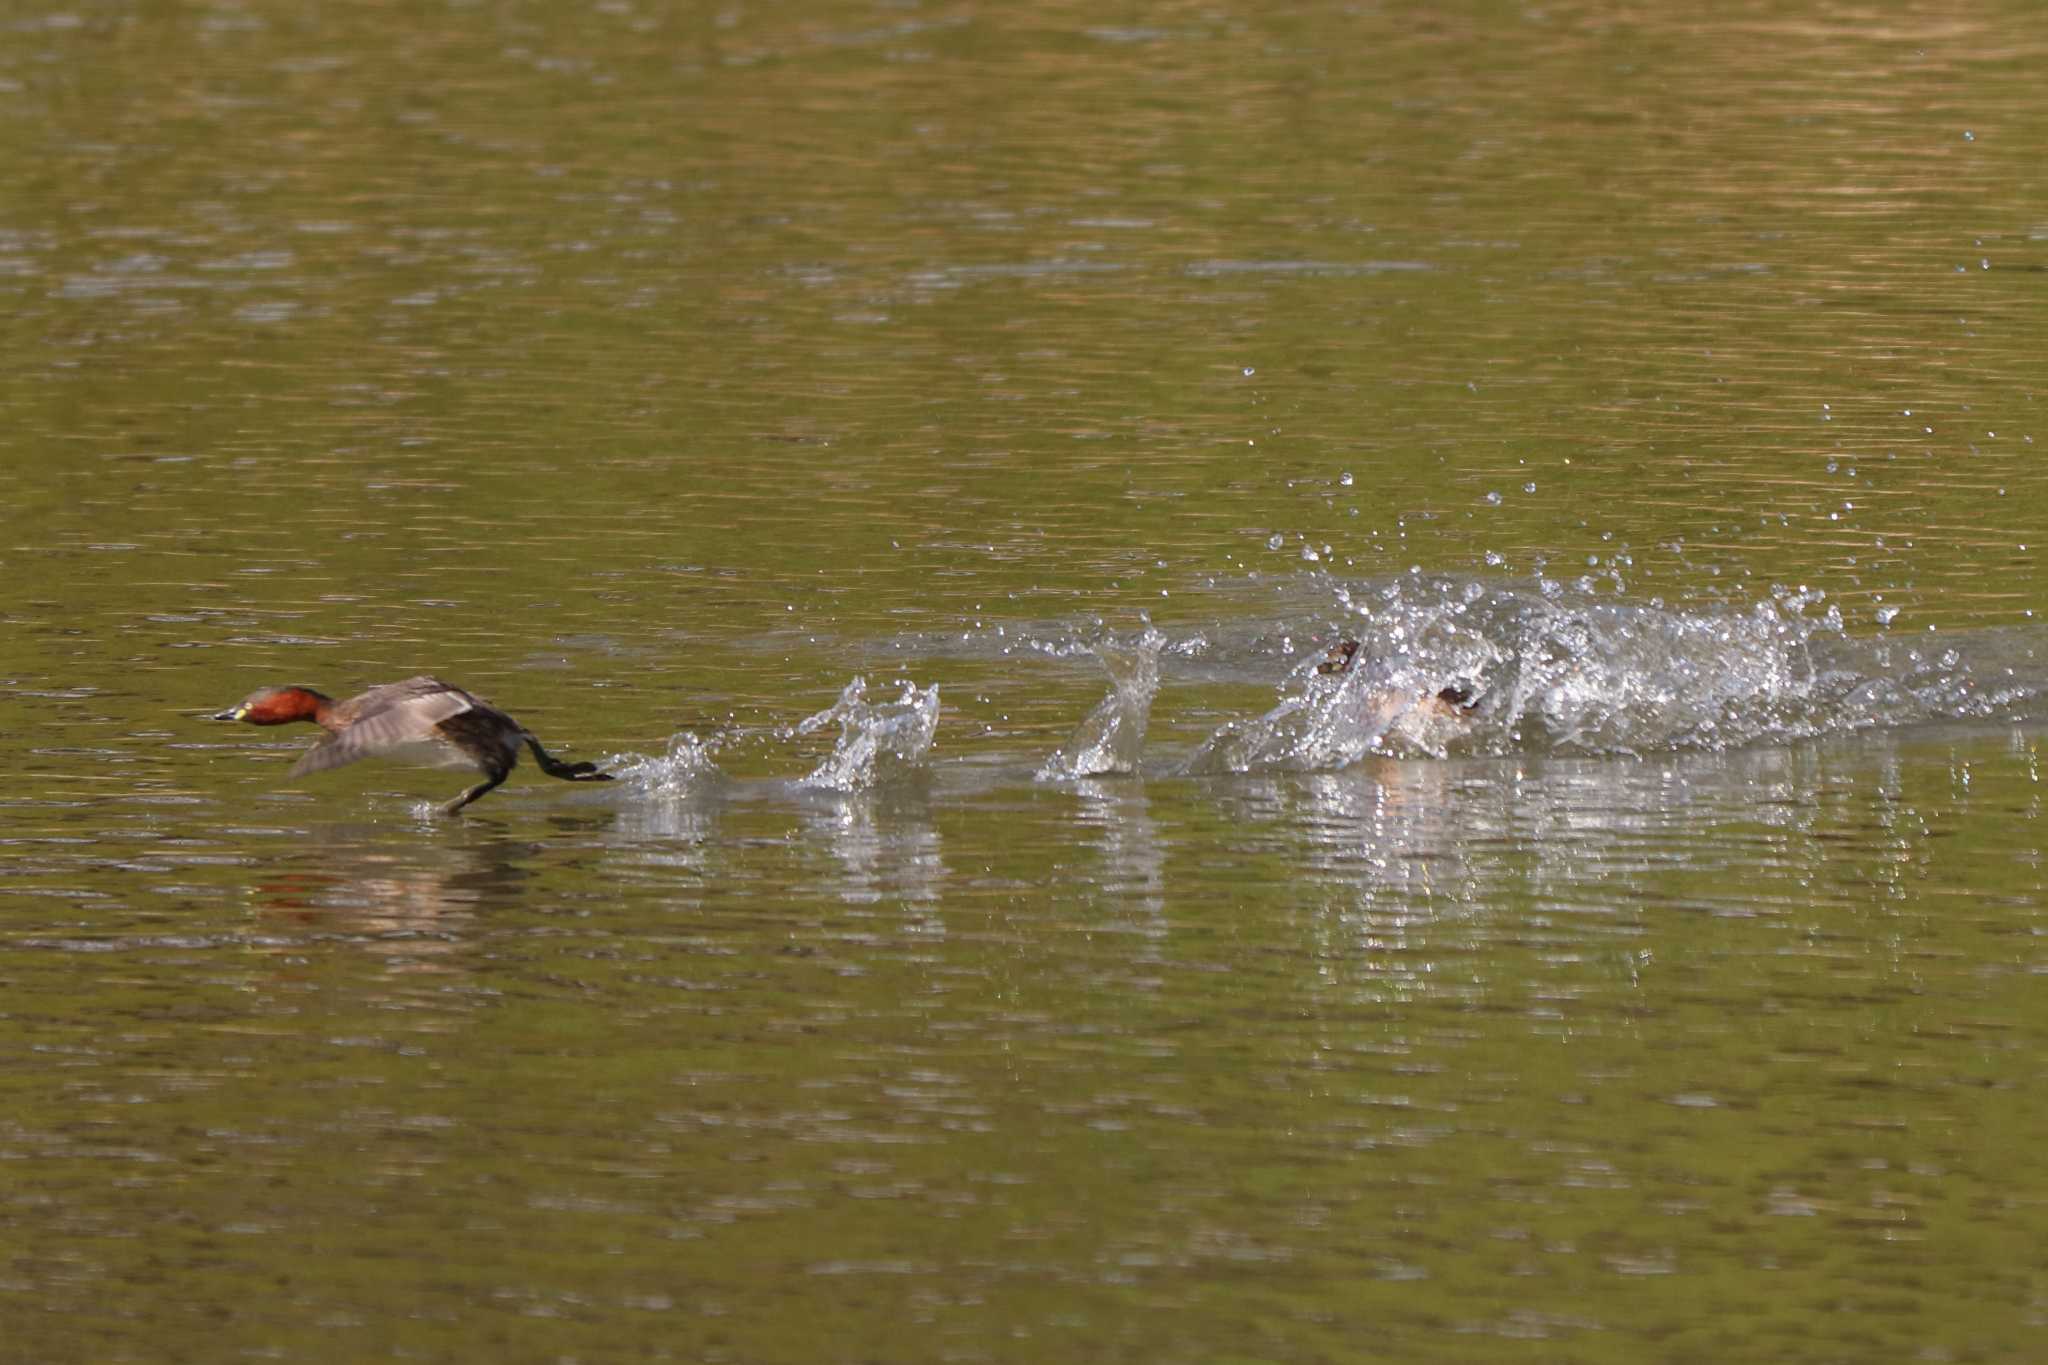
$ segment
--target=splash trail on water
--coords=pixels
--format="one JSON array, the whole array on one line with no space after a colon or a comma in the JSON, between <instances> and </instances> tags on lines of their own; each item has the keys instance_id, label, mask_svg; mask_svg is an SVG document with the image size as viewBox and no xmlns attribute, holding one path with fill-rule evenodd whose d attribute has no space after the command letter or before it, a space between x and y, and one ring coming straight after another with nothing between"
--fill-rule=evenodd
<instances>
[{"instance_id":1,"label":"splash trail on water","mask_svg":"<svg viewBox=\"0 0 2048 1365\"><path fill-rule=\"evenodd\" d=\"M1342 581L1322 576L1226 604L1229 616L1169 632L1146 621L1129 633L1072 622L1008 623L985 630L864 642L942 668L948 659L993 666L1028 686L1035 671L1093 662L1109 674L1110 689L1051 755L973 753L958 781L1071 783L1095 777L1338 771L1373 756L1410 759L1536 756L1617 757L1738 750L1940 722L2021 722L2048 715L2048 630L1849 636L1840 611L1817 593L1783 587L1746 606L1670 605L1568 588L1553 581L1515 582L1413 573L1389 580ZM772 731L676 734L663 757L616 755L611 769L641 796L670 801L733 790L716 761L721 749L746 740L784 744L838 726L833 750L793 786L845 794L890 789L930 772L940 717L939 688L905 682L896 701L870 702L858 676L829 708ZM1188 684L1271 688L1275 699L1259 710L1186 712L1160 736L1154 701Z\"/></svg>"}]
</instances>

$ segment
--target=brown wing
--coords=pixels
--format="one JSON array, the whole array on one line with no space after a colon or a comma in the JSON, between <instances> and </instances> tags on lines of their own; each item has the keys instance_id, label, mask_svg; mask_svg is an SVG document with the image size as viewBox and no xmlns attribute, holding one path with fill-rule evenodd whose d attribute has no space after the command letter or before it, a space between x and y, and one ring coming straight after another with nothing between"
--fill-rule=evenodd
<instances>
[{"instance_id":1,"label":"brown wing","mask_svg":"<svg viewBox=\"0 0 2048 1365\"><path fill-rule=\"evenodd\" d=\"M373 686L358 695L342 702L335 708L335 716L345 725L389 709L452 695L464 699L473 706L484 704L481 699L454 685L427 675L418 675L401 681Z\"/></svg>"},{"instance_id":2,"label":"brown wing","mask_svg":"<svg viewBox=\"0 0 2048 1365\"><path fill-rule=\"evenodd\" d=\"M409 743L431 740L438 724L473 709L478 703L467 693L422 677L373 689L362 697L348 728L337 734L331 734L303 753L288 774L293 778L341 766Z\"/></svg>"}]
</instances>

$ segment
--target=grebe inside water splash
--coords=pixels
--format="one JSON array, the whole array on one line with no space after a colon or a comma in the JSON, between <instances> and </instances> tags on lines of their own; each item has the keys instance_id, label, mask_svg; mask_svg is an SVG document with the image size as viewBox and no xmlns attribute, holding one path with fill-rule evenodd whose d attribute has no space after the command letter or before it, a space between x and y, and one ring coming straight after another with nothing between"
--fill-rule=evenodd
<instances>
[{"instance_id":1,"label":"grebe inside water splash","mask_svg":"<svg viewBox=\"0 0 2048 1365\"><path fill-rule=\"evenodd\" d=\"M1216 652L1255 645L1266 658L1277 648L1297 661L1272 710L1221 725L1185 766L1195 773L1334 769L1371 754L1399 757L1502 756L1517 754L1628 755L1693 750L1721 750L1938 721L2027 718L2048 686L2048 638L2033 630L1983 631L1949 637L1849 636L1839 611L1816 592L1781 589L1747 608L1683 607L1571 591L1548 579L1527 585L1415 574L1377 582L1327 585L1341 611L1242 642L1220 628ZM1294 641L1302 635L1315 643L1306 659Z\"/></svg>"}]
</instances>

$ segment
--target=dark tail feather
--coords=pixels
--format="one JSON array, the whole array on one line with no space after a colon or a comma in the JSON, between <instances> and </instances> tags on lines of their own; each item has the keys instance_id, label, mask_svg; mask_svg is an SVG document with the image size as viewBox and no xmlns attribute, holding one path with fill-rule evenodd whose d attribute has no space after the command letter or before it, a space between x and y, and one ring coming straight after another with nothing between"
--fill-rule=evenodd
<instances>
[{"instance_id":1,"label":"dark tail feather","mask_svg":"<svg viewBox=\"0 0 2048 1365\"><path fill-rule=\"evenodd\" d=\"M572 781L607 781L614 780L612 775L598 771L594 763L586 761L565 763L551 756L534 736L526 735L525 740L542 770L548 775L560 779Z\"/></svg>"}]
</instances>

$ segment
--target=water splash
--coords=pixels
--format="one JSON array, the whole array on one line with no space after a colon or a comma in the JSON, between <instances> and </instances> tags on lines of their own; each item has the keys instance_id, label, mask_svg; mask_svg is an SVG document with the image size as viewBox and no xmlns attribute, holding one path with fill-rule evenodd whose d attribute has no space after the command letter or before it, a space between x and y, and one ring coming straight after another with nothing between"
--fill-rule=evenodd
<instances>
[{"instance_id":1,"label":"water splash","mask_svg":"<svg viewBox=\"0 0 2048 1365\"><path fill-rule=\"evenodd\" d=\"M1142 750L1152 702L1159 688L1161 655L1168 643L1166 635L1148 623L1136 638L1122 641L1109 636L1090 647L1111 677L1111 689L1077 728L1065 745L1054 751L1035 774L1040 781L1069 781L1087 777L1136 772Z\"/></svg>"},{"instance_id":2,"label":"water splash","mask_svg":"<svg viewBox=\"0 0 2048 1365\"><path fill-rule=\"evenodd\" d=\"M725 742L724 735L704 739L689 731L681 731L671 737L664 755L657 757L641 755L615 755L606 761L608 770L635 793L660 800L674 801L697 794L723 777L714 760L714 755Z\"/></svg>"},{"instance_id":3,"label":"water splash","mask_svg":"<svg viewBox=\"0 0 2048 1365\"><path fill-rule=\"evenodd\" d=\"M1189 771L1327 770L1371 753L1407 756L1528 753L1615 754L1726 749L1946 719L2018 718L2048 690L2036 637L1991 633L1939 641L1849 637L1840 612L1818 593L1782 587L1746 609L1684 608L1593 595L1546 579L1525 585L1418 575L1336 588L1340 618L1298 633L1315 651L1297 658L1274 708L1221 726L1188 761ZM1361 642L1355 665L1335 675L1317 671L1322 649L1342 635Z\"/></svg>"},{"instance_id":4,"label":"water splash","mask_svg":"<svg viewBox=\"0 0 2048 1365\"><path fill-rule=\"evenodd\" d=\"M803 786L843 792L865 791L922 771L934 742L940 709L938 685L920 689L906 680L902 696L893 703L870 704L865 697L865 680L857 676L848 684L834 705L803 720L790 733L808 736L836 720L841 730L833 752L799 783Z\"/></svg>"}]
</instances>

